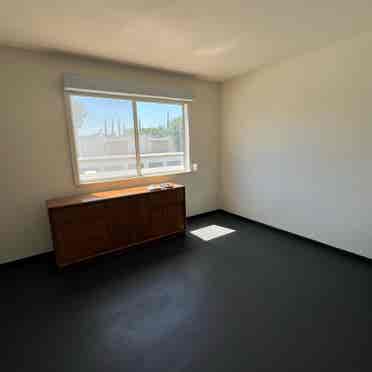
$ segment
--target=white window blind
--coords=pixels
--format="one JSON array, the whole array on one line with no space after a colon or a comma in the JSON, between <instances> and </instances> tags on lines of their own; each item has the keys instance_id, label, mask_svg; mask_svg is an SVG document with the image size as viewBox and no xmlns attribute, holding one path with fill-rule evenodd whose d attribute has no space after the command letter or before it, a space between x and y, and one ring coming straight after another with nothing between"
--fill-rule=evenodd
<instances>
[{"instance_id":1,"label":"white window blind","mask_svg":"<svg viewBox=\"0 0 372 372\"><path fill-rule=\"evenodd\" d=\"M175 100L192 102L192 93L189 87L180 83L178 84L166 85L162 83L154 83L150 85L147 81L136 78L137 77L127 78L123 81L98 79L83 77L81 75L72 73L65 73L63 78L64 90L68 92L77 92L75 91L107 94L135 96Z\"/></svg>"}]
</instances>

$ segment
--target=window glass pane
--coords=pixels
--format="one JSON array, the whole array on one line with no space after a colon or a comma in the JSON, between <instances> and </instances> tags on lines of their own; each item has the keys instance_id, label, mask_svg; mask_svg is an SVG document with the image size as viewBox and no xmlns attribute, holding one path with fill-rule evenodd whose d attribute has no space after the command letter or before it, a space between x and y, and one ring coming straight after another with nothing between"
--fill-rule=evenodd
<instances>
[{"instance_id":1,"label":"window glass pane","mask_svg":"<svg viewBox=\"0 0 372 372\"><path fill-rule=\"evenodd\" d=\"M71 95L70 97L72 118L76 147L79 176L81 182L88 182L136 176L136 164L134 130L132 104L131 100Z\"/></svg>"},{"instance_id":2,"label":"window glass pane","mask_svg":"<svg viewBox=\"0 0 372 372\"><path fill-rule=\"evenodd\" d=\"M185 156L183 108L182 104L163 103L153 102L143 102L137 101L139 136L140 150L142 174L160 173L164 173L182 170L185 168Z\"/></svg>"}]
</instances>

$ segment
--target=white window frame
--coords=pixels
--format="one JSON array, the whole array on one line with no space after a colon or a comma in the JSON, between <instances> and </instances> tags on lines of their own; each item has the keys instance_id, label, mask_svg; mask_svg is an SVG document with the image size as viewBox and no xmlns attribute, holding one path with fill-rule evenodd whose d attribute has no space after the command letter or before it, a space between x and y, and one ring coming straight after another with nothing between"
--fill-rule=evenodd
<instances>
[{"instance_id":1,"label":"white window frame","mask_svg":"<svg viewBox=\"0 0 372 372\"><path fill-rule=\"evenodd\" d=\"M119 92L92 91L88 90L70 88L64 91L65 103L66 107L68 132L72 164L74 182L78 186L107 183L121 182L126 180L141 179L152 177L169 176L173 175L191 173L190 134L190 107L191 99L183 99L143 95L127 94ZM98 180L86 181L81 181L79 167L75 128L73 124L71 100L71 96L81 96L105 98L127 100L131 101L132 105L133 120L134 124L135 150L137 175L122 177L124 176L102 178ZM184 151L184 168L180 170L163 172L162 170L156 171L152 171L144 175L141 168L141 158L139 142L139 136L137 102L144 102L165 103L182 105L183 119Z\"/></svg>"}]
</instances>

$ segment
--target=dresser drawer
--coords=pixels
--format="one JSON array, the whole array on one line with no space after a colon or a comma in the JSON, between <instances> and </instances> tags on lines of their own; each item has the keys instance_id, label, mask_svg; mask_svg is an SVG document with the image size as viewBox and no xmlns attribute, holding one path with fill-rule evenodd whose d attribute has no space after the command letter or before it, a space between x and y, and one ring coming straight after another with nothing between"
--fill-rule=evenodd
<instances>
[{"instance_id":1,"label":"dresser drawer","mask_svg":"<svg viewBox=\"0 0 372 372\"><path fill-rule=\"evenodd\" d=\"M154 207L158 206L162 206L172 204L176 204L183 203L184 201L184 189L169 189L167 190L155 191L147 195L148 201L149 204Z\"/></svg>"},{"instance_id":2,"label":"dresser drawer","mask_svg":"<svg viewBox=\"0 0 372 372\"><path fill-rule=\"evenodd\" d=\"M86 221L99 220L105 218L106 207L105 202L96 202L98 203L83 204L75 206L69 206L53 210L52 214L52 218L57 222L62 223L80 223Z\"/></svg>"}]
</instances>

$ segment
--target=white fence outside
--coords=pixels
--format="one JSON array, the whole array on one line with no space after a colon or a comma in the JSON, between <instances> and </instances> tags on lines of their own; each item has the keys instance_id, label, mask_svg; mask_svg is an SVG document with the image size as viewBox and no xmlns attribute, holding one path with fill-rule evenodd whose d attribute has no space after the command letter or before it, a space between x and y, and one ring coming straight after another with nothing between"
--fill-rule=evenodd
<instances>
[{"instance_id":1,"label":"white fence outside","mask_svg":"<svg viewBox=\"0 0 372 372\"><path fill-rule=\"evenodd\" d=\"M136 170L136 156L131 154L132 155L109 155L99 156L79 157L78 160L79 171L81 180L85 182L100 179L106 179L122 177L132 177L137 175ZM170 152L168 153L156 153L142 154L141 157L142 173L145 175L155 173L167 173L176 172L184 169L184 152Z\"/></svg>"}]
</instances>

